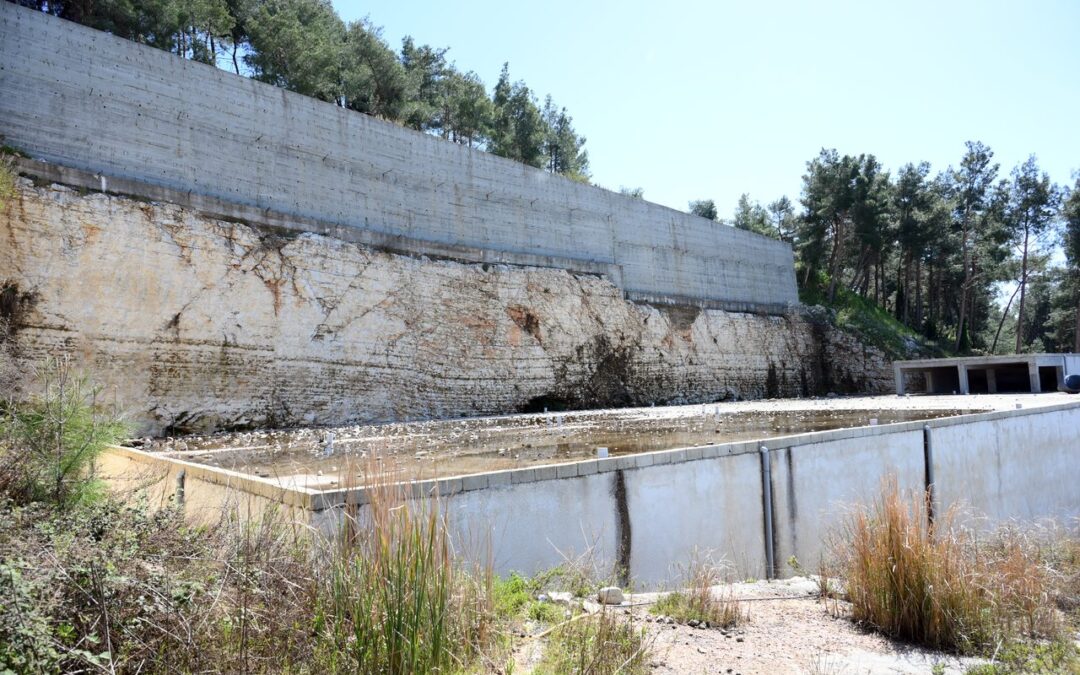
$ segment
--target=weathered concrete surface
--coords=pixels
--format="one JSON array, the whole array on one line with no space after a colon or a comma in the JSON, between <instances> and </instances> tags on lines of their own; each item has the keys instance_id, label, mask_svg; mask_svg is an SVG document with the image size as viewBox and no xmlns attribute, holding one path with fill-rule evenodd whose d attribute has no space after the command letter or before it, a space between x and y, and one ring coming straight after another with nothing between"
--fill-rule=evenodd
<instances>
[{"instance_id":1,"label":"weathered concrete surface","mask_svg":"<svg viewBox=\"0 0 1080 675\"><path fill-rule=\"evenodd\" d=\"M615 266L611 281L630 294L775 306L798 303L791 250L787 244L565 178L376 119L5 2L0 5L0 136L33 157L81 169L217 198L240 204L416 240L500 252L512 263L518 255L564 258L569 270L589 271L598 264Z\"/></svg>"},{"instance_id":2,"label":"weathered concrete surface","mask_svg":"<svg viewBox=\"0 0 1080 675\"><path fill-rule=\"evenodd\" d=\"M636 588L655 588L678 579L695 553L729 561L737 578L765 576L763 474L757 441L713 445L404 483L405 496L441 495L460 552L493 562L499 575L515 570L532 574L584 555L603 574L620 574ZM1080 421L1080 403L1063 393L1019 398L973 395L971 406L995 410L947 418L799 434L769 440L777 572L782 577L794 572L786 563L791 555L813 570L853 505L874 500L884 476L892 473L905 491L918 496L926 483L923 427L930 427L937 502L944 511L956 503L975 508L992 526L1008 519L1035 520L1052 517L1067 523L1080 514L1080 496L1072 477L1080 451L1074 431ZM271 503L284 503L290 516L328 536L336 533L346 512L364 512L370 496L356 488L327 491L283 487L272 481L133 450L120 450L117 464L126 471L143 464L167 476L163 488L151 490L156 504L168 498L181 468L195 481L188 491L207 501L185 505L187 516L205 522L219 508L235 506L257 515ZM888 397L850 401L867 407L907 406L909 399ZM699 405L683 410L688 418L701 413ZM1023 399L1023 410L1005 405ZM720 404L725 409L749 404Z\"/></svg>"},{"instance_id":3,"label":"weathered concrete surface","mask_svg":"<svg viewBox=\"0 0 1080 675\"><path fill-rule=\"evenodd\" d=\"M1077 481L1077 469L1080 465L1080 405L1068 409L1039 414L1000 417L962 426L949 426L933 429L935 480L939 487L937 497L944 509L954 505L987 517L991 523L1010 518L1029 520L1050 516L1073 518L1080 516L1080 492Z\"/></svg>"},{"instance_id":4,"label":"weathered concrete surface","mask_svg":"<svg viewBox=\"0 0 1080 675\"><path fill-rule=\"evenodd\" d=\"M918 424L904 423L916 429L902 432L892 431L898 424L878 428L891 431L872 435L876 428L868 428L850 438L829 438L826 442L790 445L771 452L774 507L775 555L779 574L791 574L786 562L794 555L807 569L816 571L820 561L828 555L828 534L841 527L853 504L870 504L880 493L882 479L889 475L895 476L901 489L907 492L924 489L923 433ZM768 447L779 446L783 442L763 441Z\"/></svg>"},{"instance_id":5,"label":"weathered concrete surface","mask_svg":"<svg viewBox=\"0 0 1080 675\"><path fill-rule=\"evenodd\" d=\"M559 405L585 407L803 395L831 391L888 391L892 374L883 355L800 313L772 316L633 304L607 279L553 269L462 263L391 254L321 235L257 228L205 217L192 210L55 186L35 186L21 178L17 195L0 214L0 283L13 301L5 303L20 364L26 365L57 348L80 356L147 433L270 425L337 424L375 420L488 414Z\"/></svg>"}]
</instances>

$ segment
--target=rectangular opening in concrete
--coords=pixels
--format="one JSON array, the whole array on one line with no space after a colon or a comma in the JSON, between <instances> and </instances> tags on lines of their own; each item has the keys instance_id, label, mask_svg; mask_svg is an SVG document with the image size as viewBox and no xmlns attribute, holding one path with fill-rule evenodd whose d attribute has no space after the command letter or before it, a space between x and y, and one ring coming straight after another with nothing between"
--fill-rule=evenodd
<instances>
[{"instance_id":1,"label":"rectangular opening in concrete","mask_svg":"<svg viewBox=\"0 0 1080 675\"><path fill-rule=\"evenodd\" d=\"M1053 366L1039 366L1038 371L1041 391L1046 392L1058 391L1059 383L1063 381L1064 375L1062 368Z\"/></svg>"},{"instance_id":2,"label":"rectangular opening in concrete","mask_svg":"<svg viewBox=\"0 0 1080 675\"><path fill-rule=\"evenodd\" d=\"M998 393L1031 393L1031 384L1027 363L1008 363L993 366L996 375L997 389Z\"/></svg>"},{"instance_id":3,"label":"rectangular opening in concrete","mask_svg":"<svg viewBox=\"0 0 1080 675\"><path fill-rule=\"evenodd\" d=\"M925 392L931 394L950 394L959 392L960 386L959 373L957 367L951 365L924 369L926 377L926 387Z\"/></svg>"},{"instance_id":4,"label":"rectangular opening in concrete","mask_svg":"<svg viewBox=\"0 0 1080 675\"><path fill-rule=\"evenodd\" d=\"M980 394L991 393L989 385L990 380L990 376L987 369L968 369L968 375L969 393L976 394Z\"/></svg>"}]
</instances>

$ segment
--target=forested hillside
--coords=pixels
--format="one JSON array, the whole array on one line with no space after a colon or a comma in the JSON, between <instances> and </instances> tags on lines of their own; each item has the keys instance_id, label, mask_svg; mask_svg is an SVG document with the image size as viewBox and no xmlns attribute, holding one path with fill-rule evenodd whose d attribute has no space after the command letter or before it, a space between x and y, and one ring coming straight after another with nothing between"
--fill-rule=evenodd
<instances>
[{"instance_id":1,"label":"forested hillside","mask_svg":"<svg viewBox=\"0 0 1080 675\"><path fill-rule=\"evenodd\" d=\"M1080 351L1080 175L1071 189L1054 183L1032 156L1008 172L995 162L990 147L970 141L957 166L933 173L928 162L908 163L891 175L871 153L853 156L826 149L806 164L799 209L787 196L763 206L744 193L729 224L792 243L795 250L800 291L805 302L831 305L865 329L902 334L906 326L948 352L991 352ZM690 203L691 212L716 219L716 207L710 199Z\"/></svg>"},{"instance_id":2,"label":"forested hillside","mask_svg":"<svg viewBox=\"0 0 1080 675\"><path fill-rule=\"evenodd\" d=\"M1032 157L1010 170L1002 169L988 146L970 141L957 165L934 172L927 162L908 163L892 174L872 154L846 155L827 149L807 163L799 202L784 196L764 206L743 194L730 221L721 220L713 200L692 201L689 209L693 214L792 243L796 254L798 281L804 302L834 307L840 320L898 356L913 339L931 352L1080 351L1080 175L1072 187L1055 184ZM344 23L326 0L16 0L43 11L348 108L583 181L589 181L589 159L569 113L548 95L542 103L523 81L512 82L506 64L490 94L477 73L460 71L448 57L448 49L417 44L408 36L395 52L370 20ZM642 188L623 188L622 193L641 198ZM780 174L795 167L775 167Z\"/></svg>"}]
</instances>

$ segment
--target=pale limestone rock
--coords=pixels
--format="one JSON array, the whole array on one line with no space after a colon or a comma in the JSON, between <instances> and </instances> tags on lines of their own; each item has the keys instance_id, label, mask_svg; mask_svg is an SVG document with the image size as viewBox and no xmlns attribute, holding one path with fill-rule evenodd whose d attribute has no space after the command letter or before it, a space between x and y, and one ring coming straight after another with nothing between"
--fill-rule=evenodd
<instances>
[{"instance_id":1,"label":"pale limestone rock","mask_svg":"<svg viewBox=\"0 0 1080 675\"><path fill-rule=\"evenodd\" d=\"M597 596L597 600L600 604L609 605L615 605L622 604L624 600L624 596L621 589L613 586L604 587L599 590Z\"/></svg>"},{"instance_id":2,"label":"pale limestone rock","mask_svg":"<svg viewBox=\"0 0 1080 675\"><path fill-rule=\"evenodd\" d=\"M332 425L396 419L441 418L539 409L552 403L584 407L818 394L828 390L890 392L892 374L884 355L802 312L773 316L628 303L618 288L602 278L545 268L471 264L392 254L316 234L282 234L206 217L191 209L20 181L17 197L0 212L0 283L16 285L20 298L12 358L19 368L57 350L73 354L104 387L104 396L120 404L143 433L275 425Z\"/></svg>"}]
</instances>

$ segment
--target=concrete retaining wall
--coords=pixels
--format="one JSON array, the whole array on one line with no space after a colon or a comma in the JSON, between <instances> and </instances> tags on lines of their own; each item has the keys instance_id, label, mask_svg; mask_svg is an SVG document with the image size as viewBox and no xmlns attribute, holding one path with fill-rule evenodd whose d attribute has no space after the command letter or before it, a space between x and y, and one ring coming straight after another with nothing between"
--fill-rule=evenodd
<instances>
[{"instance_id":1,"label":"concrete retaining wall","mask_svg":"<svg viewBox=\"0 0 1080 675\"><path fill-rule=\"evenodd\" d=\"M875 428L869 427L848 438L827 436L819 442L806 443L799 437L765 443L771 448L776 571L783 576L791 573L786 563L793 555L809 569L814 570L825 551L826 533L841 525L850 505L869 502L879 493L882 478L894 473L902 490L918 490L924 488L923 433L920 423L882 426L888 432L871 435ZM903 426L907 430L893 430Z\"/></svg>"},{"instance_id":2,"label":"concrete retaining wall","mask_svg":"<svg viewBox=\"0 0 1080 675\"><path fill-rule=\"evenodd\" d=\"M797 301L791 250L786 244L573 181L353 112L5 2L0 4L0 132L5 142L37 158L96 173L232 203L408 239L419 254L448 245L497 252L500 262L534 264L537 257L553 258L568 269L593 273L598 265L607 266L611 281L631 295L731 303L730 309L757 306L774 310Z\"/></svg>"},{"instance_id":3,"label":"concrete retaining wall","mask_svg":"<svg viewBox=\"0 0 1080 675\"><path fill-rule=\"evenodd\" d=\"M625 580L642 589L674 583L695 552L730 561L738 577L765 577L765 516L760 442L747 442L691 448L413 483L405 486L412 496L442 494L463 551L489 551L500 575L515 570L531 574L587 553L600 572L617 575L626 567ZM1080 515L1080 491L1075 489L1075 469L1080 452L1075 429L1080 428L1080 404L1071 403L1035 409L986 413L934 420L795 435L769 440L776 576L792 574L786 562L792 556L813 570L822 556L823 544L853 503L866 502L876 496L882 477L894 472L902 489L916 491L925 488L924 427L930 428L937 500L942 509L960 503L986 514L989 524L1007 519L1072 518ZM313 527L329 534L340 524L345 503L364 511L365 493L355 490L319 491L294 490L288 505L305 504ZM259 481L255 491L272 500L275 494Z\"/></svg>"}]
</instances>

